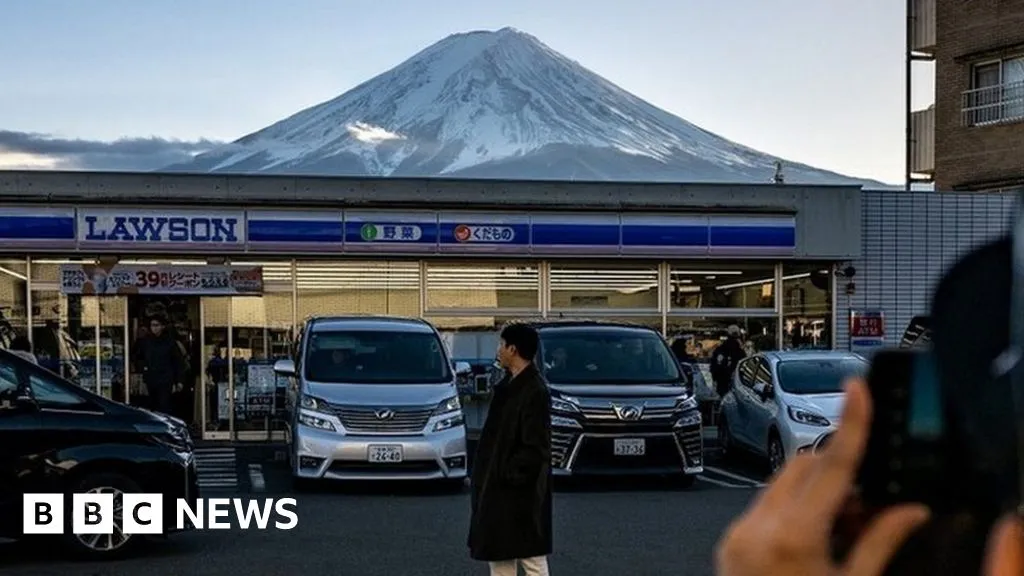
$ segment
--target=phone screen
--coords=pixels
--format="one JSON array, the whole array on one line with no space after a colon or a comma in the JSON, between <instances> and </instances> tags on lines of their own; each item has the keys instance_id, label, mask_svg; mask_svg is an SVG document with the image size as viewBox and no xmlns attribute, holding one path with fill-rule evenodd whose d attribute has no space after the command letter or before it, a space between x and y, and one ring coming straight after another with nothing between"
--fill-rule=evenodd
<instances>
[{"instance_id":1,"label":"phone screen","mask_svg":"<svg viewBox=\"0 0 1024 576\"><path fill-rule=\"evenodd\" d=\"M913 357L910 379L908 433L910 437L923 442L937 442L941 439L945 430L940 381L935 363L930 352L920 352Z\"/></svg>"},{"instance_id":2,"label":"phone screen","mask_svg":"<svg viewBox=\"0 0 1024 576\"><path fill-rule=\"evenodd\" d=\"M942 479L949 477L949 471L945 469L945 412L941 386L932 353L927 350L897 349L880 351L874 355L868 377L868 384L874 407L874 412L867 450L858 475L860 495L866 505L882 507L903 502L919 502L942 507L946 502Z\"/></svg>"}]
</instances>

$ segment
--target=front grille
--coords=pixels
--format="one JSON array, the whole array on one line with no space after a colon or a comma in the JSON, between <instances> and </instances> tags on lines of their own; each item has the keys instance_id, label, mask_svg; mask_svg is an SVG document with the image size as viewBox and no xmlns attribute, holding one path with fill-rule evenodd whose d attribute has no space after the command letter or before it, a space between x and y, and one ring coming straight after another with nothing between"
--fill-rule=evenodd
<instances>
[{"instance_id":1,"label":"front grille","mask_svg":"<svg viewBox=\"0 0 1024 576\"><path fill-rule=\"evenodd\" d=\"M598 422L604 421L623 422L625 420L620 419L611 405L607 406L591 406L581 407L580 411L586 420ZM676 410L674 406L668 407L648 407L644 409L639 419L628 422L647 422L666 421L671 419ZM633 405L641 406L641 403L630 404Z\"/></svg>"},{"instance_id":2,"label":"front grille","mask_svg":"<svg viewBox=\"0 0 1024 576\"><path fill-rule=\"evenodd\" d=\"M583 439L573 466L574 471L583 472L590 471L644 469L671 469L682 470L682 461L677 444L672 435L645 437L646 443L645 455L639 456L615 456L614 451L614 438L586 436Z\"/></svg>"},{"instance_id":3,"label":"front grille","mask_svg":"<svg viewBox=\"0 0 1024 576\"><path fill-rule=\"evenodd\" d=\"M375 473L410 474L427 474L440 471L437 461L406 461L398 463L373 463L362 461L345 461L339 460L332 463L328 469L330 473L342 474L351 473Z\"/></svg>"},{"instance_id":4,"label":"front grille","mask_svg":"<svg viewBox=\"0 0 1024 576\"><path fill-rule=\"evenodd\" d=\"M551 464L553 468L559 468L564 467L578 436L577 432L558 430L553 430L551 437Z\"/></svg>"},{"instance_id":5,"label":"front grille","mask_svg":"<svg viewBox=\"0 0 1024 576\"><path fill-rule=\"evenodd\" d=\"M703 436L700 424L695 426L689 426L677 431L676 435L689 464L693 465L702 462L703 450Z\"/></svg>"},{"instance_id":6,"label":"front grille","mask_svg":"<svg viewBox=\"0 0 1024 576\"><path fill-rule=\"evenodd\" d=\"M397 434L417 434L422 432L434 410L434 407L404 407L400 408L378 407L370 408L364 407L341 406L332 404L327 408L338 417L345 429L350 432L386 433ZM393 414L387 418L382 418L378 416L383 410L389 410Z\"/></svg>"}]
</instances>

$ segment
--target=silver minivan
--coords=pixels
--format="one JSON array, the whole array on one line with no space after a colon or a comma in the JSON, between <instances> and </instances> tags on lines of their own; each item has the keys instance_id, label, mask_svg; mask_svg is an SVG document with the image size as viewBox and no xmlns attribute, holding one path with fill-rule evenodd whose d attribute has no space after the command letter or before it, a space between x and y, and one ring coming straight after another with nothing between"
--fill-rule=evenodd
<instances>
[{"instance_id":1,"label":"silver minivan","mask_svg":"<svg viewBox=\"0 0 1024 576\"><path fill-rule=\"evenodd\" d=\"M297 480L333 479L344 480L394 479L399 480L451 480L460 486L467 474L466 430L456 379L472 372L468 363L453 364L438 332L429 323L418 319L363 317L319 317L307 321L298 339L295 360L280 360L274 366L275 373L291 377L287 398L290 420L288 439L292 476Z\"/></svg>"}]
</instances>

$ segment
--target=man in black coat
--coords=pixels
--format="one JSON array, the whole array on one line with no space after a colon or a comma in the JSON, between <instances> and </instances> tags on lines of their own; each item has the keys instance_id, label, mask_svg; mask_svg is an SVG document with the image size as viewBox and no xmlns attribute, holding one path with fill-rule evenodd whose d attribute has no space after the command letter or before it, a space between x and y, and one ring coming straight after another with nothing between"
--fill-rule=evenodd
<instances>
[{"instance_id":1,"label":"man in black coat","mask_svg":"<svg viewBox=\"0 0 1024 576\"><path fill-rule=\"evenodd\" d=\"M741 338L741 329L736 325L730 325L727 330L727 339L715 348L711 354L710 372L715 384L716 392L722 398L730 389L733 375L738 364L746 355Z\"/></svg>"},{"instance_id":2,"label":"man in black coat","mask_svg":"<svg viewBox=\"0 0 1024 576\"><path fill-rule=\"evenodd\" d=\"M516 576L521 565L528 576L548 576L547 556L552 552L552 515L550 393L534 361L539 347L539 338L535 328L515 323L502 330L497 359L508 373L496 386L479 442L472 470L472 511L468 544L472 559L489 562L492 576Z\"/></svg>"},{"instance_id":3,"label":"man in black coat","mask_svg":"<svg viewBox=\"0 0 1024 576\"><path fill-rule=\"evenodd\" d=\"M172 414L172 393L175 387L182 385L184 378L184 362L176 339L167 331L167 322L163 317L155 316L150 320L150 333L142 343L141 352L143 380L147 390L152 410L167 414Z\"/></svg>"}]
</instances>

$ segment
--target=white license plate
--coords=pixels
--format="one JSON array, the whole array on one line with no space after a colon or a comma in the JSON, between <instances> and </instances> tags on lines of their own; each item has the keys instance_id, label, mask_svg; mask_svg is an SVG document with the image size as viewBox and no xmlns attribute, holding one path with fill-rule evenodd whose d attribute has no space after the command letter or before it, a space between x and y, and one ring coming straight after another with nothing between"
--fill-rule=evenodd
<instances>
[{"instance_id":1,"label":"white license plate","mask_svg":"<svg viewBox=\"0 0 1024 576\"><path fill-rule=\"evenodd\" d=\"M614 439L614 455L619 456L641 456L645 455L646 446L645 439Z\"/></svg>"},{"instance_id":2,"label":"white license plate","mask_svg":"<svg viewBox=\"0 0 1024 576\"><path fill-rule=\"evenodd\" d=\"M368 461L374 463L401 463L403 460L403 450L401 445L371 445L368 449Z\"/></svg>"}]
</instances>

